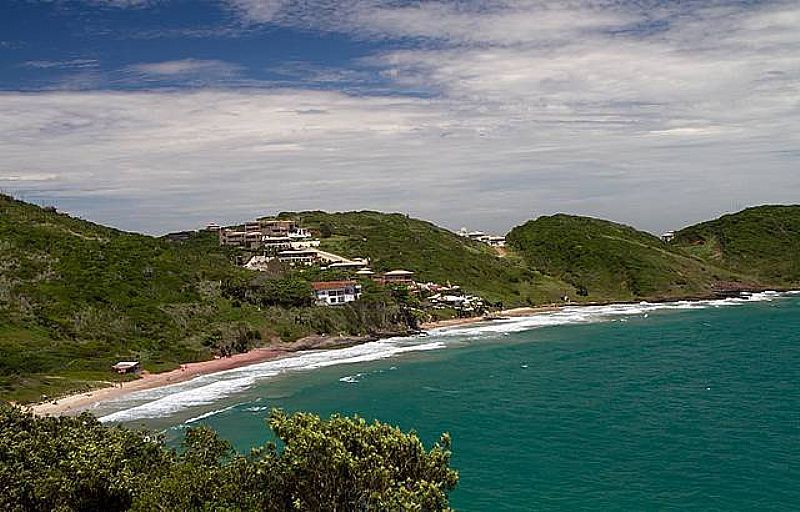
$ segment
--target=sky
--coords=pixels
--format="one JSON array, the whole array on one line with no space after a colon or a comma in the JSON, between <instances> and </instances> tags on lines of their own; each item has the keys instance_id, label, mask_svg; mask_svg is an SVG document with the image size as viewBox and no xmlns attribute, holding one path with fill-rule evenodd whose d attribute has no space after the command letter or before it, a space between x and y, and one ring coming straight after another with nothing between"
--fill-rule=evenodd
<instances>
[{"instance_id":1,"label":"sky","mask_svg":"<svg viewBox=\"0 0 800 512\"><path fill-rule=\"evenodd\" d=\"M800 2L740 0L441 0L1 0L0 5L0 191L114 227L155 234L217 223L230 224L281 211L367 209L404 212L453 229L466 227L502 233L528 219L560 212L607 218L658 233L754 205L800 202Z\"/></svg>"}]
</instances>

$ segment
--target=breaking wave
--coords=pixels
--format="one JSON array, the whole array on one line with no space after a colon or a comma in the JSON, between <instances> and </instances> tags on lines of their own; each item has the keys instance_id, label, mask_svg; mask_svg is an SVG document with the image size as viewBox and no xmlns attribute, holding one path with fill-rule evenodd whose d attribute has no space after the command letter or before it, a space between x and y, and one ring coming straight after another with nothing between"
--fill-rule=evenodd
<instances>
[{"instance_id":1,"label":"breaking wave","mask_svg":"<svg viewBox=\"0 0 800 512\"><path fill-rule=\"evenodd\" d=\"M686 310L733 306L762 301L771 301L788 294L796 295L800 292L763 292L716 300L657 303L618 304L599 306L570 306L555 311L464 326L433 329L424 337L391 338L340 349L303 352L289 357L197 377L189 381L153 389L135 392L101 404L96 409L96 413L104 411L99 420L105 422L127 422L146 419L161 418L183 412L196 407L207 406L252 387L258 382L289 372L298 372L333 366L379 360L407 353L444 349L449 343L501 336L543 327L621 320L628 317L643 316L655 311ZM340 378L342 382L355 383L364 375L358 374ZM220 409L194 417L189 422L197 421L224 411Z\"/></svg>"},{"instance_id":2,"label":"breaking wave","mask_svg":"<svg viewBox=\"0 0 800 512\"><path fill-rule=\"evenodd\" d=\"M437 341L420 342L421 338L390 338L342 349L310 351L293 356L230 370L200 376L186 382L132 393L102 404L103 409L116 410L100 417L102 422L127 422L152 418L160 418L178 413L194 407L210 405L221 399L248 389L260 381L288 372L305 371L337 365L373 361L405 353L440 349L445 347L444 343Z\"/></svg>"},{"instance_id":3,"label":"breaking wave","mask_svg":"<svg viewBox=\"0 0 800 512\"><path fill-rule=\"evenodd\" d=\"M788 294L768 291L759 293L745 294L741 296L714 300L692 301L682 301L659 303L644 302L627 304L617 304L597 306L568 306L555 311L526 316L495 320L477 325L471 325L433 330L428 335L439 339L457 337L463 339L472 339L484 337L495 337L538 328L563 325L592 323L616 320L625 321L627 317L641 316L646 317L652 312L675 310L694 310L715 307L736 306L748 303L770 301Z\"/></svg>"}]
</instances>

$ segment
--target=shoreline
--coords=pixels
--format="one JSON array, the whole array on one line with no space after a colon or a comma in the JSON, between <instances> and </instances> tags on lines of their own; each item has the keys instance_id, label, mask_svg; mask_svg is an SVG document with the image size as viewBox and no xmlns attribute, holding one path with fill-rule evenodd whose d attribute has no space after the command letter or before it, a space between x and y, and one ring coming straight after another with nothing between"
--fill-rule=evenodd
<instances>
[{"instance_id":1,"label":"shoreline","mask_svg":"<svg viewBox=\"0 0 800 512\"><path fill-rule=\"evenodd\" d=\"M23 406L38 416L59 416L82 412L89 409L96 404L121 397L135 392L158 388L189 381L197 377L221 372L288 357L307 350L332 350L377 340L378 336L327 336L316 335L303 338L294 342L268 347L260 347L227 357L183 364L178 369L157 373L144 372L139 379L112 386L98 388L88 391L71 394L53 400Z\"/></svg>"},{"instance_id":2,"label":"shoreline","mask_svg":"<svg viewBox=\"0 0 800 512\"><path fill-rule=\"evenodd\" d=\"M412 335L414 332L402 333L386 333L381 336L355 336L347 337L315 335L305 337L292 343L252 349L244 353L235 354L229 357L183 364L179 368L165 372L153 373L144 372L139 379L123 383L119 386L109 386L67 395L56 399L23 406L35 414L43 416L57 416L75 414L91 409L94 405L140 391L148 390L189 381L196 377L221 372L288 357L307 350L333 350L380 339L386 337ZM562 306L549 305L545 306L513 308L490 315L450 319L424 323L419 326L422 331L494 321L504 318L530 316L559 310Z\"/></svg>"},{"instance_id":3,"label":"shoreline","mask_svg":"<svg viewBox=\"0 0 800 512\"><path fill-rule=\"evenodd\" d=\"M260 347L228 357L183 364L177 369L159 373L144 373L139 379L116 386L103 387L89 391L70 394L54 400L22 406L36 414L43 416L57 416L75 414L91 409L94 405L140 391L158 388L188 381L200 376L221 372L288 357L307 350L333 350L369 342L388 337L413 335L413 332L396 332L370 336L334 336L312 335L293 342L270 347ZM655 304L660 303L688 301L697 302L725 298L718 295L704 297L658 298L645 301L618 301L554 304L539 306L518 307L482 316L457 318L422 323L419 327L421 331L486 323L511 318L527 317L559 311L566 307L577 307L636 304L646 302Z\"/></svg>"}]
</instances>

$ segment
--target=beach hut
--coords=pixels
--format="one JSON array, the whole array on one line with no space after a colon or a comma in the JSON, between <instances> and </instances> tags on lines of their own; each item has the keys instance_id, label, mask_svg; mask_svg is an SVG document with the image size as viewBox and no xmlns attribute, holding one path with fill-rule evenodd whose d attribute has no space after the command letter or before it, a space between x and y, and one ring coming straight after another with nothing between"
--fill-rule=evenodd
<instances>
[{"instance_id":1,"label":"beach hut","mask_svg":"<svg viewBox=\"0 0 800 512\"><path fill-rule=\"evenodd\" d=\"M141 373L141 366L140 362L136 361L121 361L112 366L113 370L120 374L137 374Z\"/></svg>"}]
</instances>

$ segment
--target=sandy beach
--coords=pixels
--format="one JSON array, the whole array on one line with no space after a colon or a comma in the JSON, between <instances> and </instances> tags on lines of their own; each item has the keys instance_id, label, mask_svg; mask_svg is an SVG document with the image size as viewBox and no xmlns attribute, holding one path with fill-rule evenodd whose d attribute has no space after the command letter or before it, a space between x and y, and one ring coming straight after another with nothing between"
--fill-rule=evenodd
<instances>
[{"instance_id":1,"label":"sandy beach","mask_svg":"<svg viewBox=\"0 0 800 512\"><path fill-rule=\"evenodd\" d=\"M116 386L101 388L87 392L70 395L56 400L40 403L30 407L36 414L47 415L64 415L85 409L95 403L110 400L134 392L187 381L198 376L227 370L271 360L291 353L281 348L258 348L248 352L234 355L230 357L185 364L180 368L170 371L159 373L143 373L139 379Z\"/></svg>"},{"instance_id":2,"label":"sandy beach","mask_svg":"<svg viewBox=\"0 0 800 512\"><path fill-rule=\"evenodd\" d=\"M54 400L31 405L30 409L36 414L53 416L74 414L88 408L97 403L115 399L134 392L165 386L187 381L199 376L242 367L290 356L304 350L325 349L334 349L374 340L377 337L346 337L310 336L293 343L255 349L229 357L185 364L177 369L160 373L143 373L140 379L126 382L120 386L111 386L66 396ZM494 321L504 318L529 316L559 310L558 306L515 308L484 316L460 318L424 323L419 327L423 330L428 330Z\"/></svg>"},{"instance_id":3,"label":"sandy beach","mask_svg":"<svg viewBox=\"0 0 800 512\"><path fill-rule=\"evenodd\" d=\"M233 369L290 356L304 350L340 348L378 339L370 336L360 337L309 336L293 343L282 344L278 346L258 348L228 357L184 364L179 369L158 373L143 372L139 379L123 383L121 386L111 386L74 394L53 400L32 405L28 407L36 414L53 416L73 414L91 407L93 404L110 400L135 392L174 384L187 381L199 376Z\"/></svg>"}]
</instances>

